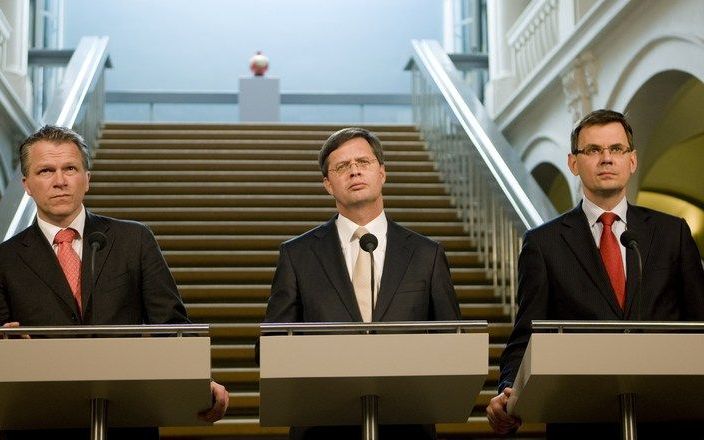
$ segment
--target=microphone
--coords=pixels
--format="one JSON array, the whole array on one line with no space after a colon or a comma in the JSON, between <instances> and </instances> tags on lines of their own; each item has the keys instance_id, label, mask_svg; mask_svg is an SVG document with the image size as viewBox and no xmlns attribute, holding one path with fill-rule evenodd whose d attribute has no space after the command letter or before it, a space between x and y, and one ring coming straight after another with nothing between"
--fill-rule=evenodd
<instances>
[{"instance_id":1,"label":"microphone","mask_svg":"<svg viewBox=\"0 0 704 440\"><path fill-rule=\"evenodd\" d=\"M371 233L367 233L362 236L359 240L361 248L370 253L374 251L378 245L378 241L376 237Z\"/></svg>"},{"instance_id":2,"label":"microphone","mask_svg":"<svg viewBox=\"0 0 704 440\"><path fill-rule=\"evenodd\" d=\"M359 240L360 249L370 253L371 275L371 301L372 317L375 303L375 287L374 264L374 260L373 251L378 247L378 240L372 233L368 233L361 236ZM372 319L373 322L373 316Z\"/></svg>"},{"instance_id":3,"label":"microphone","mask_svg":"<svg viewBox=\"0 0 704 440\"><path fill-rule=\"evenodd\" d=\"M642 282L642 258L636 237L634 233L626 229L620 236L620 243L626 248L634 250L636 254L638 263L637 283L636 294L636 318L639 322L641 319L641 304L642 288L641 290Z\"/></svg>"},{"instance_id":4,"label":"microphone","mask_svg":"<svg viewBox=\"0 0 704 440\"><path fill-rule=\"evenodd\" d=\"M103 248L104 248L107 242L107 238L105 234L99 231L95 231L88 235L87 239L89 244L91 248L91 275L94 282L95 268L95 257L97 252Z\"/></svg>"}]
</instances>

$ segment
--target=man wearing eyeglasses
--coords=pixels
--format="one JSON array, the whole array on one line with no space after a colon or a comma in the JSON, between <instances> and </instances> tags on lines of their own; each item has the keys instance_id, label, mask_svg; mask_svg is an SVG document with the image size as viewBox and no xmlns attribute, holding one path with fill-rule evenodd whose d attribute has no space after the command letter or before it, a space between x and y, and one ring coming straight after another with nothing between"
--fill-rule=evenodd
<instances>
[{"instance_id":1,"label":"man wearing eyeglasses","mask_svg":"<svg viewBox=\"0 0 704 440\"><path fill-rule=\"evenodd\" d=\"M400 226L387 217L384 211L382 188L386 180L383 151L378 137L365 129L352 127L340 130L329 137L318 155L325 189L335 200L338 213L326 223L282 244L264 322L348 322L458 320L460 314L444 250L440 244ZM323 439L358 439L361 435L361 427L330 427L294 428L290 432L290 438ZM435 432L432 426L380 426L380 438L434 438ZM360 237L372 233L379 244L373 252L374 273L373 291L377 293L372 300L371 262L360 247Z\"/></svg>"},{"instance_id":2,"label":"man wearing eyeglasses","mask_svg":"<svg viewBox=\"0 0 704 440\"><path fill-rule=\"evenodd\" d=\"M568 165L573 174L580 178L584 195L582 202L573 210L537 228L526 233L518 265L518 290L519 310L514 328L502 357L499 394L491 400L486 412L490 423L496 432L506 435L519 427L520 421L505 413L514 380L530 337L532 320L614 320L697 321L704 320L704 272L700 255L685 220L631 204L626 201L626 186L638 167L632 129L622 114L609 110L597 110L584 117L573 130ZM548 439L621 438L620 427L615 424L549 424L546 431ZM639 438L666 438L687 437L697 426L685 423L672 424L668 423L645 427L639 430ZM636 253L620 244L620 236L626 230L633 234L639 246L643 263L642 281L639 301L634 302L637 289L638 263ZM564 396L570 400L580 396Z\"/></svg>"}]
</instances>

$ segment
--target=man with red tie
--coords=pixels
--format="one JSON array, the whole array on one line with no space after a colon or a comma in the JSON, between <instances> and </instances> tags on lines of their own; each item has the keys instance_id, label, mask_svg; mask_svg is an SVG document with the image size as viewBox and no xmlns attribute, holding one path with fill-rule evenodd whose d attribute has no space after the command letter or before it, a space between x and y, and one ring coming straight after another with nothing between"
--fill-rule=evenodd
<instances>
[{"instance_id":1,"label":"man with red tie","mask_svg":"<svg viewBox=\"0 0 704 440\"><path fill-rule=\"evenodd\" d=\"M175 283L152 233L143 224L95 215L84 208L83 199L89 188L90 172L90 156L83 137L69 129L55 126L45 126L25 140L19 147L23 186L36 203L37 215L34 224L0 245L0 325L8 327L24 326L174 324L190 322ZM60 439L88 438L88 430L55 430L50 432L21 431L0 433L1 440L44 438ZM212 422L222 418L228 405L228 393L222 385L211 382L214 406L200 414L202 419ZM109 439L158 439L158 428L110 430ZM102 234L104 243L96 253L94 269L91 269L89 237L96 233Z\"/></svg>"},{"instance_id":2,"label":"man with red tie","mask_svg":"<svg viewBox=\"0 0 704 440\"><path fill-rule=\"evenodd\" d=\"M638 320L669 321L704 321L704 274L701 258L688 226L684 220L653 210L629 204L626 199L626 185L638 166L632 129L623 115L612 110L597 110L584 117L573 130L568 165L573 174L580 178L584 195L582 202L573 210L537 228L526 233L518 264L518 293L519 309L514 328L502 357L499 394L491 400L486 412L490 423L497 433L509 434L519 427L520 421L506 413L506 404L513 391L512 386L530 337L532 320ZM547 438L621 438L618 425L548 424ZM691 431L692 425L667 423L641 430L641 437L652 438L675 437L679 430ZM640 298L636 301L638 265L636 253L620 244L620 236L627 230L635 237L642 255L643 270ZM580 396L564 396L570 400Z\"/></svg>"}]
</instances>

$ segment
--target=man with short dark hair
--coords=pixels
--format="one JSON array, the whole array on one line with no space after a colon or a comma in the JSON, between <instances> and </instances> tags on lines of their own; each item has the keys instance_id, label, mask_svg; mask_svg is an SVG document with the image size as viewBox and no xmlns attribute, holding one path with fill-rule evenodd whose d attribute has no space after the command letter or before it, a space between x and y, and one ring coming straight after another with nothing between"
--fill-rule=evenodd
<instances>
[{"instance_id":1,"label":"man with short dark hair","mask_svg":"<svg viewBox=\"0 0 704 440\"><path fill-rule=\"evenodd\" d=\"M166 324L189 323L188 317L174 281L153 235L147 227L139 223L105 217L89 213L83 205L84 194L89 190L90 170L90 156L83 137L65 127L45 126L25 140L19 148L24 189L36 202L37 214L35 223L0 245L0 325L7 327L25 326ZM203 412L200 417L211 422L223 417L228 403L228 394L224 387L212 381L211 388L215 404L211 409ZM87 431L55 430L50 432L8 432L3 435L9 439L23 439L44 436L55 438L87 438ZM111 430L110 438L158 438L158 429ZM96 231L104 234L107 243L96 253L94 273L90 268L90 246L86 238Z\"/></svg>"},{"instance_id":2,"label":"man with short dark hair","mask_svg":"<svg viewBox=\"0 0 704 440\"><path fill-rule=\"evenodd\" d=\"M335 200L338 214L326 223L282 244L265 318L265 322L347 322L457 320L460 314L444 250L440 244L400 226L388 218L384 212L382 188L386 178L382 148L378 138L368 130L353 127L341 130L331 135L321 149L319 159L324 187ZM360 438L360 427L317 427L311 429L291 428L291 438ZM380 438L434 438L433 426L380 426ZM365 250L360 250L360 237L369 232L379 241L374 254L374 292L378 292L373 303L371 299L371 275Z\"/></svg>"},{"instance_id":3,"label":"man with short dark hair","mask_svg":"<svg viewBox=\"0 0 704 440\"><path fill-rule=\"evenodd\" d=\"M573 130L568 165L573 174L580 178L584 195L582 202L573 210L537 228L526 233L518 264L518 293L519 309L514 328L502 357L499 395L493 398L487 408L487 418L496 432L506 434L518 428L520 421L506 413L506 406L513 384L530 337L532 320L638 320L667 321L704 321L704 274L701 258L688 226L684 220L653 210L629 204L626 199L626 185L638 166L631 126L622 114L609 110L597 110L584 117ZM562 424L548 424L547 438L621 438L617 424L578 425ZM637 287L637 255L620 244L620 236L626 229L633 234L639 244L643 259L642 281L638 308L634 303ZM687 424L668 424L644 428L639 438L675 438L680 431L690 432Z\"/></svg>"}]
</instances>

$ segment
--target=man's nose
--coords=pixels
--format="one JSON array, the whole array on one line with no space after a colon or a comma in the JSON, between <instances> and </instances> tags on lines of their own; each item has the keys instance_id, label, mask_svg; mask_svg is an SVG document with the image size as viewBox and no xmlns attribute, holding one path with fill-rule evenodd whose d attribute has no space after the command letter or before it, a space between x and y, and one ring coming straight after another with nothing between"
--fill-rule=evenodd
<instances>
[{"instance_id":1,"label":"man's nose","mask_svg":"<svg viewBox=\"0 0 704 440\"><path fill-rule=\"evenodd\" d=\"M605 149L602 149L599 156L601 162L605 162L609 163L613 162L613 156L614 156L608 148L603 148Z\"/></svg>"},{"instance_id":2,"label":"man's nose","mask_svg":"<svg viewBox=\"0 0 704 440\"><path fill-rule=\"evenodd\" d=\"M68 183L66 177L62 171L57 171L54 175L54 185L57 186L64 186Z\"/></svg>"},{"instance_id":3,"label":"man's nose","mask_svg":"<svg viewBox=\"0 0 704 440\"><path fill-rule=\"evenodd\" d=\"M362 169L357 162L351 162L350 165L350 175L357 175L361 174L361 169Z\"/></svg>"}]
</instances>

